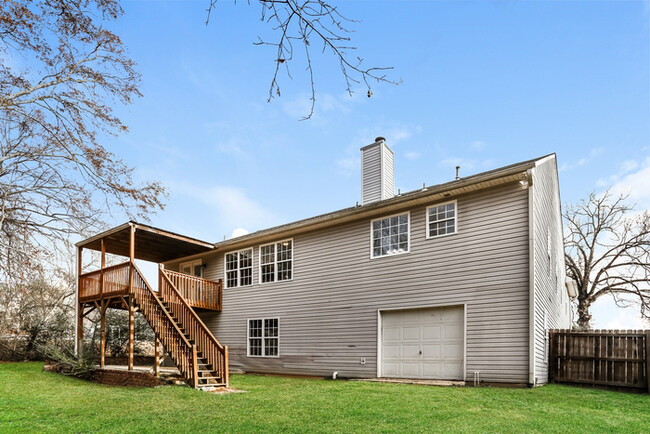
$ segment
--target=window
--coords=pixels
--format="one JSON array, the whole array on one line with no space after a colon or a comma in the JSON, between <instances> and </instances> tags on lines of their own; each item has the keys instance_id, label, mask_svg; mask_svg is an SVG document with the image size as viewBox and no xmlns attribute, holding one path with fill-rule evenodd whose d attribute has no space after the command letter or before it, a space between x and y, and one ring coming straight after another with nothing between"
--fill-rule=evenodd
<instances>
[{"instance_id":1,"label":"window","mask_svg":"<svg viewBox=\"0 0 650 434\"><path fill-rule=\"evenodd\" d=\"M457 214L456 210L458 202L454 201L428 207L426 211L427 233L427 238L453 234L457 233Z\"/></svg>"},{"instance_id":2,"label":"window","mask_svg":"<svg viewBox=\"0 0 650 434\"><path fill-rule=\"evenodd\" d=\"M202 271L203 267L202 262L199 258L199 260L181 263L179 267L180 272L197 277L202 277Z\"/></svg>"},{"instance_id":3,"label":"window","mask_svg":"<svg viewBox=\"0 0 650 434\"><path fill-rule=\"evenodd\" d=\"M236 252L226 253L225 258L226 288L231 288L241 286L247 286L252 285L253 249L246 249Z\"/></svg>"},{"instance_id":4,"label":"window","mask_svg":"<svg viewBox=\"0 0 650 434\"><path fill-rule=\"evenodd\" d=\"M260 246L260 282L265 283L277 281L292 280L292 271L293 257L292 253L293 243L291 239L271 244Z\"/></svg>"},{"instance_id":5,"label":"window","mask_svg":"<svg viewBox=\"0 0 650 434\"><path fill-rule=\"evenodd\" d=\"M247 356L252 357L279 357L279 318L273 318L271 319L248 319L248 337Z\"/></svg>"},{"instance_id":6,"label":"window","mask_svg":"<svg viewBox=\"0 0 650 434\"><path fill-rule=\"evenodd\" d=\"M371 258L375 258L409 252L409 213L396 215L371 221Z\"/></svg>"}]
</instances>

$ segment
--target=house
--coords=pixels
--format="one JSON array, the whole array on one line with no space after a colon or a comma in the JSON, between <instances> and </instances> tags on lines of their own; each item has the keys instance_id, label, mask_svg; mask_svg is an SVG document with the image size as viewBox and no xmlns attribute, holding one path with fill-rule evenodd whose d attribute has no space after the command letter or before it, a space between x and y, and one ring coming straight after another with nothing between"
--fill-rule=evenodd
<instances>
[{"instance_id":1,"label":"house","mask_svg":"<svg viewBox=\"0 0 650 434\"><path fill-rule=\"evenodd\" d=\"M565 284L563 241L557 166L555 154L406 193L395 194L393 162L394 155L382 137L361 150L362 180L360 205L211 244L131 223L79 243L77 247L111 252L146 259L165 264L161 271L161 284L180 289L174 294L187 294L188 305L226 354L219 363L233 370L268 373L370 378L379 377L467 380L533 385L547 383L548 329L570 327L570 300ZM170 321L179 321L170 309L181 302L170 302L162 289L158 296L162 311L170 311ZM214 306L198 305L207 283L219 283L211 289ZM113 307L138 308L135 300L113 302ZM136 240L136 228L151 239Z\"/></svg>"}]
</instances>

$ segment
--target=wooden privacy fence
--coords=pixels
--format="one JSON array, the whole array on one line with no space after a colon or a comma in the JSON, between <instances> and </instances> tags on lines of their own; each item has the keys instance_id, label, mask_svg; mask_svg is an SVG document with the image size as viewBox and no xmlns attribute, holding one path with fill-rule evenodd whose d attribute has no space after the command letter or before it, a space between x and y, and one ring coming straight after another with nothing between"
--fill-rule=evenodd
<instances>
[{"instance_id":1,"label":"wooden privacy fence","mask_svg":"<svg viewBox=\"0 0 650 434\"><path fill-rule=\"evenodd\" d=\"M650 366L650 330L596 330L583 332L570 330L549 330L549 381L557 383L569 383L649 390Z\"/></svg>"}]
</instances>

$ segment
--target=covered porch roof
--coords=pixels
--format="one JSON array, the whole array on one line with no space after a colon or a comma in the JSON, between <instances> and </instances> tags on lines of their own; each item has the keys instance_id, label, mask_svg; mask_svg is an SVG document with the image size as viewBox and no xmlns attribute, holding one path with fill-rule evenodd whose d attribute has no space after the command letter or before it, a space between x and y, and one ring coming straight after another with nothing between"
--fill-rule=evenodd
<instances>
[{"instance_id":1,"label":"covered porch roof","mask_svg":"<svg viewBox=\"0 0 650 434\"><path fill-rule=\"evenodd\" d=\"M102 239L105 252L121 256L130 257L131 235L133 231L134 249L134 258L157 263L162 263L179 258L209 251L214 249L214 244L132 221L120 225L75 244L79 248L102 251Z\"/></svg>"}]
</instances>

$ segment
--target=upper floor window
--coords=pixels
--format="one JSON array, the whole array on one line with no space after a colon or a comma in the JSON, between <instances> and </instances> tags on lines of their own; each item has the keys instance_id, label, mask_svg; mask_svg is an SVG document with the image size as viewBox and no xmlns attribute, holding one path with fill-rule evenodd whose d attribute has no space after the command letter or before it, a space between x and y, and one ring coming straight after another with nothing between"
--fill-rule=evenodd
<instances>
[{"instance_id":1,"label":"upper floor window","mask_svg":"<svg viewBox=\"0 0 650 434\"><path fill-rule=\"evenodd\" d=\"M438 204L426 208L427 234L427 238L445 235L454 234L457 232L457 211L456 213L457 204L456 200L448 203Z\"/></svg>"},{"instance_id":2,"label":"upper floor window","mask_svg":"<svg viewBox=\"0 0 650 434\"><path fill-rule=\"evenodd\" d=\"M391 216L374 220L371 223L371 257L374 258L409 252L409 213Z\"/></svg>"},{"instance_id":3,"label":"upper floor window","mask_svg":"<svg viewBox=\"0 0 650 434\"><path fill-rule=\"evenodd\" d=\"M252 248L235 252L227 253L225 256L226 288L252 285L252 278L253 252Z\"/></svg>"},{"instance_id":4,"label":"upper floor window","mask_svg":"<svg viewBox=\"0 0 650 434\"><path fill-rule=\"evenodd\" d=\"M292 238L275 243L260 246L260 282L263 283L278 281L292 280L292 274L293 254L292 256L293 242Z\"/></svg>"}]
</instances>

